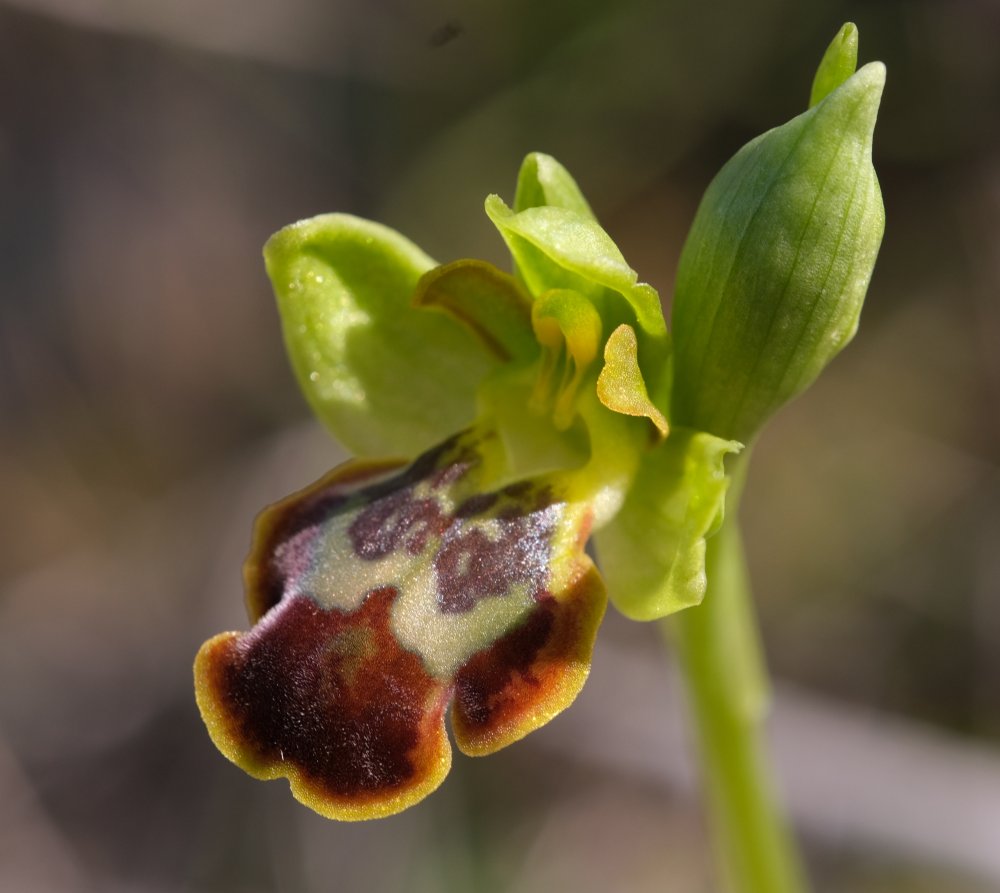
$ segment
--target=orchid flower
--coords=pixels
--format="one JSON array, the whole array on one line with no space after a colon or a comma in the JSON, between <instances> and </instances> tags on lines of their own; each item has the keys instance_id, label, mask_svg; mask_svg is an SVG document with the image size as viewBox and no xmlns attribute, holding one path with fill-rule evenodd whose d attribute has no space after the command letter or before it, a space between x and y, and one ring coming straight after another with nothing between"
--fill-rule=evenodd
<instances>
[{"instance_id":1,"label":"orchid flower","mask_svg":"<svg viewBox=\"0 0 1000 893\"><path fill-rule=\"evenodd\" d=\"M282 313L286 342L302 388L321 419L360 457L260 515L244 574L252 631L219 635L202 647L196 666L199 703L213 739L225 754L257 778L289 777L294 795L323 815L347 820L393 814L423 797L442 782L452 759L444 722L449 706L454 743L467 755L492 753L548 721L572 701L587 677L596 630L606 610L605 582L584 549L593 530L606 531L611 569L618 544L635 540L622 502L638 475L655 487L664 512L655 540L657 579L672 582L652 599L634 586L614 587L616 570L607 571L622 611L645 618L700 599L705 537L717 520L725 487L722 458L738 446L707 434L668 428L671 348L658 296L631 268L596 221L571 176L553 158L536 154L524 161L513 209L492 195L485 208L514 256L514 276L476 259L436 265L405 238L379 225L343 215L326 215L288 227L271 238L264 253Z\"/></svg>"},{"instance_id":2,"label":"orchid flower","mask_svg":"<svg viewBox=\"0 0 1000 893\"><path fill-rule=\"evenodd\" d=\"M746 362L734 373L710 353L719 295L739 285L730 255L746 249L730 222L754 227L767 194L754 186L777 152L785 165L805 139L781 128L767 135L735 172L695 225L708 232L685 251L678 326L690 341L674 351L656 290L643 283L599 224L571 175L549 155L529 154L521 169L512 208L494 195L484 205L513 259L513 274L476 259L437 264L403 236L379 224L340 214L324 215L284 228L265 247L266 264L279 304L286 346L303 392L319 418L358 457L259 515L244 573L251 630L218 634L202 646L195 663L197 700L212 739L223 754L256 778L288 778L294 796L325 817L353 820L390 815L416 803L442 783L451 762L446 713L456 747L468 755L491 754L544 724L569 705L583 686L607 598L630 619L651 620L699 603L705 591L705 541L721 522L727 486L725 458L741 449L762 417L724 407L735 381L744 407L773 409L780 399L756 400ZM813 134L844 126L844 109L869 93L869 80L851 68L827 79L830 97L785 126ZM797 208L767 224L809 234L808 214ZM585 549L592 535L602 564L599 572ZM865 119L851 124L863 155ZM699 379L701 362L716 393L706 395ZM803 269L769 273L793 282Z\"/></svg>"}]
</instances>

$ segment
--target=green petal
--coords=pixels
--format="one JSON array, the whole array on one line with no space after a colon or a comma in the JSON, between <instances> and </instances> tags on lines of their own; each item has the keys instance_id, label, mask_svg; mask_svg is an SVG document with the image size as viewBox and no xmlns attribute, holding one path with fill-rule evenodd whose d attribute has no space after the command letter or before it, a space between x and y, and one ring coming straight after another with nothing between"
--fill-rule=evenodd
<instances>
[{"instance_id":1,"label":"green petal","mask_svg":"<svg viewBox=\"0 0 1000 893\"><path fill-rule=\"evenodd\" d=\"M618 515L595 535L601 569L606 579L611 600L622 613L634 620L653 620L700 602L705 592L705 540L721 522L727 485L723 464L726 455L740 450L740 444L700 432L674 428L664 443L644 456L633 484Z\"/></svg>"},{"instance_id":2,"label":"green petal","mask_svg":"<svg viewBox=\"0 0 1000 893\"><path fill-rule=\"evenodd\" d=\"M550 206L563 208L588 219L596 219L589 205L572 176L555 158L542 153L531 153L525 159L519 172L514 204L514 210L519 212L534 207Z\"/></svg>"},{"instance_id":3,"label":"green petal","mask_svg":"<svg viewBox=\"0 0 1000 893\"><path fill-rule=\"evenodd\" d=\"M623 324L614 331L605 344L604 354L605 364L597 380L597 394L602 404L613 411L627 415L648 417L663 437L668 434L669 428L666 418L649 398L646 385L638 364L637 353L638 345L635 332L630 326Z\"/></svg>"},{"instance_id":4,"label":"green petal","mask_svg":"<svg viewBox=\"0 0 1000 893\"><path fill-rule=\"evenodd\" d=\"M429 270L418 282L413 299L414 306L438 308L468 327L499 361L529 361L537 357L539 349L532 330L531 317L532 306L530 297L514 278L486 262L477 260L460 260Z\"/></svg>"},{"instance_id":5,"label":"green petal","mask_svg":"<svg viewBox=\"0 0 1000 893\"><path fill-rule=\"evenodd\" d=\"M643 332L655 338L665 339L666 327L657 293L651 286L637 281L637 274L628 264L611 238L590 216L562 207L530 207L518 212L512 210L495 194L486 199L486 212L508 245L518 270L530 292L535 295L554 288L569 289L579 292L594 301L609 331L622 322L636 322Z\"/></svg>"},{"instance_id":6,"label":"green petal","mask_svg":"<svg viewBox=\"0 0 1000 893\"><path fill-rule=\"evenodd\" d=\"M434 262L410 242L389 228L347 215L331 213L296 223L277 232L264 247L265 262L277 297L287 348L302 390L317 415L351 451L364 456L413 456L474 420L476 386L496 362L471 333L447 316L413 307L410 300L420 276L432 267Z\"/></svg>"},{"instance_id":7,"label":"green petal","mask_svg":"<svg viewBox=\"0 0 1000 893\"><path fill-rule=\"evenodd\" d=\"M858 29L853 23L846 23L837 34L827 49L817 71L813 82L809 104L810 108L816 105L854 74L857 65L858 45Z\"/></svg>"}]
</instances>

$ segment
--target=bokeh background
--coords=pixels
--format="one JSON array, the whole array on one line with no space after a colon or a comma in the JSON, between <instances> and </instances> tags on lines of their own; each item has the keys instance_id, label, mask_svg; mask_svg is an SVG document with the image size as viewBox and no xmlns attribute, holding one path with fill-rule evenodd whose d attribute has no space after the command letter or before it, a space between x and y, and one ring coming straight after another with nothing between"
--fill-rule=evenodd
<instances>
[{"instance_id":1,"label":"bokeh background","mask_svg":"<svg viewBox=\"0 0 1000 893\"><path fill-rule=\"evenodd\" d=\"M440 260L474 255L506 263L500 242L480 209L489 191L511 197L518 163L533 148L556 154L574 173L632 265L668 299L684 234L710 176L744 141L804 109L815 64L843 20L859 23L862 60L883 59L890 73L874 148L889 224L858 337L811 392L776 418L757 448L744 509L750 559L777 696L772 729L780 784L803 838L817 891L1000 891L1000 6L993 0L843 2L650 0L477 2L381 0L0 0L0 891L40 891L304 891L676 891L716 890L697 792L695 755L670 655L654 629L607 617L588 687L572 710L520 744L485 761L460 758L440 792L399 818L353 826L326 823L292 802L283 783L254 783L216 754L194 709L189 665L200 641L218 630L244 627L239 570L255 511L336 464L344 455L311 421L286 364L259 249L273 229L314 213L339 209L379 219L407 233Z\"/></svg>"}]
</instances>

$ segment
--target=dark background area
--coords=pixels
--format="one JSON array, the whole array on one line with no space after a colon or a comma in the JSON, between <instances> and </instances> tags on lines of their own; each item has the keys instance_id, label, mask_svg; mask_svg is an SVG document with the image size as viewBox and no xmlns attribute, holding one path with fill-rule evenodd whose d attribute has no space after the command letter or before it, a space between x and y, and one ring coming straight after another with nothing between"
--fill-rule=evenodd
<instances>
[{"instance_id":1,"label":"dark background area","mask_svg":"<svg viewBox=\"0 0 1000 893\"><path fill-rule=\"evenodd\" d=\"M344 458L309 416L288 369L259 249L277 227L321 211L344 210L394 225L443 262L467 255L507 262L481 202L489 191L510 198L523 154L546 150L568 165L631 264L668 299L686 227L711 176L743 142L805 109L815 64L843 21L859 24L862 62L881 58L889 72L874 148L889 223L858 337L814 388L775 419L757 448L744 511L751 567L777 692L774 734L779 773L819 891L1000 891L1000 6L988 1L855 3L778 0L469 3L288 0L133 2L22 0L0 3L0 672L0 890L29 891L704 891L713 889L687 728L668 656L654 629L608 616L586 692L567 714L513 748L482 762L457 756L449 781L425 803L394 819L354 826L326 823L292 802L284 785L252 782L215 753L193 706L190 661L203 638L244 624L239 573L254 512Z\"/></svg>"}]
</instances>

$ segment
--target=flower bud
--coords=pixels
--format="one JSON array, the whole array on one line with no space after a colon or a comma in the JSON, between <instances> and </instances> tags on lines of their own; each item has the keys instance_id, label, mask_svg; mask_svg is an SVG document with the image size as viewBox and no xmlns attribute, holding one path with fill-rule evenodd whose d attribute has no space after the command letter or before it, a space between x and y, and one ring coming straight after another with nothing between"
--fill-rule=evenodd
<instances>
[{"instance_id":1,"label":"flower bud","mask_svg":"<svg viewBox=\"0 0 1000 893\"><path fill-rule=\"evenodd\" d=\"M836 37L821 66L816 104L803 114L753 140L736 154L711 183L698 211L680 260L673 311L675 351L673 423L748 443L766 419L785 402L806 388L854 334L884 229L884 210L871 156L873 132L885 77L884 65L872 62L853 74L844 63L852 51L844 30Z\"/></svg>"}]
</instances>

